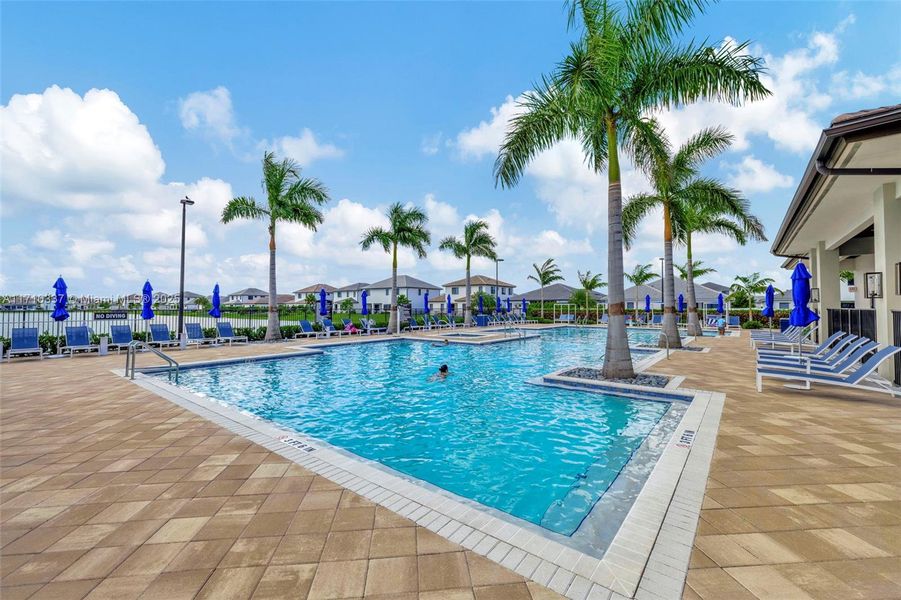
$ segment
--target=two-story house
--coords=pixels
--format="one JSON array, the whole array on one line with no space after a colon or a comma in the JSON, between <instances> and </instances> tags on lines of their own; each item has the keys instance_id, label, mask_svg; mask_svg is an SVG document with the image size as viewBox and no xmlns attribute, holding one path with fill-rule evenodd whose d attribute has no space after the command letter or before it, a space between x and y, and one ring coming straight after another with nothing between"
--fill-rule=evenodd
<instances>
[{"instance_id":1,"label":"two-story house","mask_svg":"<svg viewBox=\"0 0 901 600\"><path fill-rule=\"evenodd\" d=\"M233 304L246 304L253 300L268 297L268 292L257 288L250 287L228 294L226 301L226 303Z\"/></svg>"},{"instance_id":2,"label":"two-story house","mask_svg":"<svg viewBox=\"0 0 901 600\"><path fill-rule=\"evenodd\" d=\"M410 301L415 312L421 312L423 308L423 297L426 292L431 296L441 294L442 288L437 285L426 282L407 275L397 275L398 295L406 296ZM390 310L392 277L371 284L367 288L369 290L368 301L371 312L384 312Z\"/></svg>"},{"instance_id":3,"label":"two-story house","mask_svg":"<svg viewBox=\"0 0 901 600\"><path fill-rule=\"evenodd\" d=\"M470 279L472 294L482 292L501 299L502 305L506 306L507 298L514 298L515 285L502 280L497 280L493 277L482 275L472 275ZM454 306L454 312L462 314L463 306L466 301L466 278L444 283L445 304L447 294L451 295L451 300Z\"/></svg>"}]
</instances>

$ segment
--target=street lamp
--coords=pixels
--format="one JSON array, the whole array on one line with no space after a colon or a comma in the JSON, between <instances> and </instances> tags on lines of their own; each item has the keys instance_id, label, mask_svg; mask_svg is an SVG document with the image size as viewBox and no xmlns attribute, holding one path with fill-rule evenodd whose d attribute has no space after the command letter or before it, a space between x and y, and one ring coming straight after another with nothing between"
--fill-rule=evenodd
<instances>
[{"instance_id":1,"label":"street lamp","mask_svg":"<svg viewBox=\"0 0 901 600\"><path fill-rule=\"evenodd\" d=\"M177 330L179 340L183 338L184 324L184 285L185 263L185 245L186 223L186 207L195 203L186 196L180 202L183 208L182 215L181 244L180 271L179 299L178 310Z\"/></svg>"},{"instance_id":2,"label":"street lamp","mask_svg":"<svg viewBox=\"0 0 901 600\"><path fill-rule=\"evenodd\" d=\"M496 298L498 299L500 298L499 277L499 267L498 269L499 262L503 262L504 260L503 258L499 258L495 257L496 271L495 286Z\"/></svg>"}]
</instances>

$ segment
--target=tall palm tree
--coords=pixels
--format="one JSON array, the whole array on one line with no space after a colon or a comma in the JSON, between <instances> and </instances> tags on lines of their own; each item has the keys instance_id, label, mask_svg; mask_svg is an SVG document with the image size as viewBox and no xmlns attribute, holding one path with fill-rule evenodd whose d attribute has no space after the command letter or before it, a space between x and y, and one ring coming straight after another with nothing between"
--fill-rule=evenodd
<instances>
[{"instance_id":1,"label":"tall palm tree","mask_svg":"<svg viewBox=\"0 0 901 600\"><path fill-rule=\"evenodd\" d=\"M643 286L655 278L656 274L652 270L652 264L637 264L631 273L625 273L625 278L628 279L635 289L635 296L634 300L635 312L635 318L637 322L638 317L640 297L638 286Z\"/></svg>"},{"instance_id":2,"label":"tall palm tree","mask_svg":"<svg viewBox=\"0 0 901 600\"><path fill-rule=\"evenodd\" d=\"M764 293L769 285L776 281L771 278L761 277L760 272L756 272L745 276L736 276L734 282L730 287L731 291L730 300L745 297L748 301L748 315L749 321L753 317L752 313L755 303L755 296ZM782 293L779 289L776 293Z\"/></svg>"},{"instance_id":3,"label":"tall palm tree","mask_svg":"<svg viewBox=\"0 0 901 600\"><path fill-rule=\"evenodd\" d=\"M563 139L574 138L581 142L588 167L598 173L606 169L608 177L608 223L609 321L603 372L606 377L633 377L634 373L626 334L623 272L622 199L619 153L622 149L637 165L645 164L658 142L656 122L646 117L650 111L705 99L735 103L762 98L770 93L759 80L763 61L744 53L748 44L711 46L701 43L675 44L682 30L705 5L701 0L636 0L614 7L612 0L572 0L569 4L569 26L580 25L581 38L572 44L570 52L542 82L520 102L524 110L512 121L495 163L495 181L506 188L516 184L531 160Z\"/></svg>"},{"instance_id":4,"label":"tall palm tree","mask_svg":"<svg viewBox=\"0 0 901 600\"><path fill-rule=\"evenodd\" d=\"M637 194L629 198L623 209L623 228L626 244L631 245L636 237L639 223L657 209L663 210L664 271L662 284L663 298L663 315L662 330L659 342L660 346L682 347L676 319L674 274L673 269L673 250L674 232L681 222L681 210L683 206L705 200L708 195L706 180L699 179L699 168L703 162L728 148L733 138L724 128L706 128L691 137L674 153L660 154L656 152L644 167L654 189L653 192ZM662 133L658 147L668 147L668 141Z\"/></svg>"},{"instance_id":5,"label":"tall palm tree","mask_svg":"<svg viewBox=\"0 0 901 600\"><path fill-rule=\"evenodd\" d=\"M706 192L701 198L696 198L694 202L684 203L680 211L679 231L677 235L686 247L687 258L685 279L688 285L688 298L689 306L687 330L688 335L698 336L702 334L702 328L697 313L697 306L694 283L694 277L704 275L696 269L701 262L693 259L692 239L693 233L717 233L736 240L740 245L745 245L749 240L766 241L764 227L757 217L751 214L749 202L737 192L721 185L714 179L705 180Z\"/></svg>"},{"instance_id":6,"label":"tall palm tree","mask_svg":"<svg viewBox=\"0 0 901 600\"><path fill-rule=\"evenodd\" d=\"M607 283L602 280L602 273L592 274L589 269L584 274L577 270L577 276L585 296L586 318L589 308L589 301L591 297L591 293L602 287L606 287Z\"/></svg>"},{"instance_id":7,"label":"tall palm tree","mask_svg":"<svg viewBox=\"0 0 901 600\"><path fill-rule=\"evenodd\" d=\"M540 298L541 314L543 319L544 306L543 301L544 301L543 294L545 286L555 282L564 280L564 278L555 262L553 258L549 258L540 265L533 263L533 267L535 274L528 275L527 279L532 280L539 284L540 288Z\"/></svg>"},{"instance_id":8,"label":"tall palm tree","mask_svg":"<svg viewBox=\"0 0 901 600\"><path fill-rule=\"evenodd\" d=\"M472 295L471 286L471 258L475 256L496 260L496 240L489 234L487 221L479 220L465 222L463 237L459 239L454 237L447 237L440 242L439 249L449 251L458 259L465 259L466 289L464 312L464 326L471 326L471 312L470 303Z\"/></svg>"},{"instance_id":9,"label":"tall palm tree","mask_svg":"<svg viewBox=\"0 0 901 600\"><path fill-rule=\"evenodd\" d=\"M686 264L675 264L674 267L678 272L681 279L688 280L690 276L690 273L697 277L701 277L718 271L715 268L703 266L703 260L694 260L690 263L686 262Z\"/></svg>"},{"instance_id":10,"label":"tall palm tree","mask_svg":"<svg viewBox=\"0 0 901 600\"><path fill-rule=\"evenodd\" d=\"M405 207L399 203L394 203L389 207L387 216L389 221L389 228L377 227L370 228L362 237L360 244L364 251L375 245L382 247L385 252L392 254L392 281L391 304L388 327L388 331L399 331L399 324L397 317L397 302L398 298L397 279L398 260L397 255L398 248L411 248L419 258L426 258L426 248L431 242L431 237L426 227L429 218L420 208L412 206Z\"/></svg>"},{"instance_id":11,"label":"tall palm tree","mask_svg":"<svg viewBox=\"0 0 901 600\"><path fill-rule=\"evenodd\" d=\"M328 190L318 179L301 177L301 168L291 159L276 160L274 153L265 152L262 162L263 174L262 187L266 194L266 205L260 204L253 197L243 196L232 198L222 211L221 222L228 223L238 219L268 220L269 246L269 276L268 317L265 341L273 341L281 338L276 286L276 226L278 222L296 223L315 231L323 219L319 208L329 200Z\"/></svg>"}]
</instances>

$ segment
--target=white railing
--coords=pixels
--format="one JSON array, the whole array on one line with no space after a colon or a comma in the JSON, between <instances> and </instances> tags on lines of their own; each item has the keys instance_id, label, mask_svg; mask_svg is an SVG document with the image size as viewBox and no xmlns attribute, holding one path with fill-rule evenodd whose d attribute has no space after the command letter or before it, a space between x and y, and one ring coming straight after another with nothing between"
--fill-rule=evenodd
<instances>
[{"instance_id":1,"label":"white railing","mask_svg":"<svg viewBox=\"0 0 901 600\"><path fill-rule=\"evenodd\" d=\"M135 376L137 350L140 349L151 352L165 361L168 365L167 372L171 381L172 372L174 370L175 374L175 382L178 383L179 365L177 361L160 350L151 346L146 342L138 340L133 340L127 347L125 371L126 377L133 380Z\"/></svg>"}]
</instances>

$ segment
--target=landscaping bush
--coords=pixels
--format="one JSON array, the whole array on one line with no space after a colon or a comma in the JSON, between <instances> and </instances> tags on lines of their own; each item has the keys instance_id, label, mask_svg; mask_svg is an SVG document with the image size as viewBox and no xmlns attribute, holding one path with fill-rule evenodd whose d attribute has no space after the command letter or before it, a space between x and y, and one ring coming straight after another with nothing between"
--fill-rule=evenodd
<instances>
[{"instance_id":1,"label":"landscaping bush","mask_svg":"<svg viewBox=\"0 0 901 600\"><path fill-rule=\"evenodd\" d=\"M202 331L205 338L218 338L218 330L214 327L209 328L203 328Z\"/></svg>"},{"instance_id":2,"label":"landscaping bush","mask_svg":"<svg viewBox=\"0 0 901 600\"><path fill-rule=\"evenodd\" d=\"M763 324L756 320L747 320L740 324L743 329L759 329L763 328Z\"/></svg>"}]
</instances>

